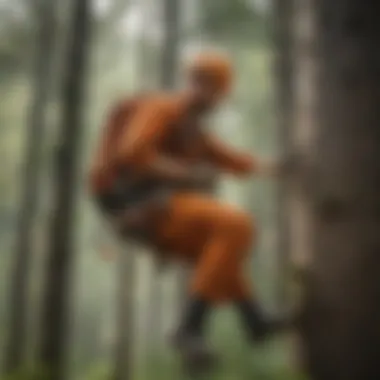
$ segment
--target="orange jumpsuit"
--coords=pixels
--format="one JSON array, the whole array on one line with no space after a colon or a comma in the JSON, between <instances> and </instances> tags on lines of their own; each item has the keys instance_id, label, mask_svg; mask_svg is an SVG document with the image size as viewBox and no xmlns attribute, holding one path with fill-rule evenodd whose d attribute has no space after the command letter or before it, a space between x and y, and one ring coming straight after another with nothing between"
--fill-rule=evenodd
<instances>
[{"instance_id":1,"label":"orange jumpsuit","mask_svg":"<svg viewBox=\"0 0 380 380\"><path fill-rule=\"evenodd\" d=\"M193 294L213 303L227 302L244 300L250 298L250 287L244 274L244 261L255 236L255 228L251 217L246 213L202 193L181 190L172 193L167 206L167 212L155 227L155 235L154 244L170 253L172 259L190 262L194 265L194 271L190 286ZM198 122L192 119L188 109L188 103L184 97L161 94L149 96L141 100L132 115L128 120L128 126L111 145L106 143L109 152L99 154L95 166L98 178L103 177L103 181L94 182L94 191L112 181L109 168L102 168L102 157L112 154L115 167L132 167L144 176L154 175L152 166L157 157L164 156L182 163L192 165L202 163L207 163L217 167L220 171L242 176L251 174L255 168L255 163L251 156L233 150L218 141L215 137L200 128Z\"/></svg>"}]
</instances>

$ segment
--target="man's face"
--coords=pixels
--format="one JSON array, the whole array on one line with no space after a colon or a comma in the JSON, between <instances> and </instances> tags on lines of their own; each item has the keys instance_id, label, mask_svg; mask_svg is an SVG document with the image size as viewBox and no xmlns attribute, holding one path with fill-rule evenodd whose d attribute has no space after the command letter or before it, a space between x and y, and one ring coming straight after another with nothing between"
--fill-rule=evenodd
<instances>
[{"instance_id":1,"label":"man's face","mask_svg":"<svg viewBox=\"0 0 380 380\"><path fill-rule=\"evenodd\" d=\"M217 105L220 100L220 96L216 90L215 82L210 77L203 75L199 73L193 73L189 79L189 84L190 90L195 101L196 105L201 111L206 112L211 110Z\"/></svg>"}]
</instances>

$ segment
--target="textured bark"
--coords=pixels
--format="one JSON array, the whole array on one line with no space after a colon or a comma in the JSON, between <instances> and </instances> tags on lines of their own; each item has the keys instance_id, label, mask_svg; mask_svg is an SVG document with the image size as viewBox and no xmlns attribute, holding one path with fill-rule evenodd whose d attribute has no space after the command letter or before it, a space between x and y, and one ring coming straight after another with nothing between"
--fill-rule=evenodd
<instances>
[{"instance_id":1,"label":"textured bark","mask_svg":"<svg viewBox=\"0 0 380 380\"><path fill-rule=\"evenodd\" d=\"M83 95L87 61L87 52L90 20L89 15L89 2L85 0L75 0L73 4L67 60L64 69L62 122L60 127L58 144L55 156L54 168L55 172L53 209L51 219L45 286L44 291L42 323L42 335L40 359L42 364L46 366L48 373L48 378L52 380L62 380L65 376L65 353L66 339L69 332L69 303L70 285L74 243L75 207L76 195L78 191L77 182L79 171L81 140L83 128L82 112L83 108Z\"/></svg>"},{"instance_id":2,"label":"textured bark","mask_svg":"<svg viewBox=\"0 0 380 380\"><path fill-rule=\"evenodd\" d=\"M315 240L313 260L306 288L305 311L302 321L302 329L307 368L314 380L371 380L380 378L380 328L380 222L380 159L380 54L380 25L378 21L378 3L368 0L316 0L321 52L321 75L319 81L319 124L320 128L316 145L316 178L312 198L315 214Z\"/></svg>"},{"instance_id":3,"label":"textured bark","mask_svg":"<svg viewBox=\"0 0 380 380\"><path fill-rule=\"evenodd\" d=\"M33 230L38 204L38 190L41 158L40 154L42 149L46 124L45 119L45 112L51 88L51 77L53 67L54 45L56 33L56 24L55 5L53 1L42 0L36 13L38 17L38 31L36 37L36 43L38 47L36 53L32 103L26 126L25 159L21 174L21 200L14 255L14 265L10 282L9 307L9 327L8 340L5 353L4 367L6 373L13 372L25 363L27 336L27 321L29 313L27 307L30 265L33 252Z\"/></svg>"}]
</instances>

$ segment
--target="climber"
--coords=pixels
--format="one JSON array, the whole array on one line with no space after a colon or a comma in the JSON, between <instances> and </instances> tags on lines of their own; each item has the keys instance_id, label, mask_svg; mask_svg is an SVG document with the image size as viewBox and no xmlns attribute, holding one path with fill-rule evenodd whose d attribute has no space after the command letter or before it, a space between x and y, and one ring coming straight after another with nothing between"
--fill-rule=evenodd
<instances>
[{"instance_id":1,"label":"climber","mask_svg":"<svg viewBox=\"0 0 380 380\"><path fill-rule=\"evenodd\" d=\"M217 199L210 191L222 174L227 174L244 178L251 176L277 176L285 174L287 166L274 161L263 160L233 149L222 142L205 128L204 119L229 93L233 84L233 70L229 60L221 54L208 52L198 55L187 68L187 85L184 90L177 93L159 92L139 95L121 102L114 109L109 118L91 169L90 184L92 194L103 212L123 236L137 239L155 248L166 260L186 263L192 267L192 276L190 281L188 303L173 341L178 349L191 361L212 362L214 358L206 343L204 330L207 317L212 309L222 303L233 304L241 317L248 339L253 342L264 338L283 327L283 320L266 317L260 308L244 269L248 254L257 241L258 229L252 217L246 212Z\"/></svg>"}]
</instances>

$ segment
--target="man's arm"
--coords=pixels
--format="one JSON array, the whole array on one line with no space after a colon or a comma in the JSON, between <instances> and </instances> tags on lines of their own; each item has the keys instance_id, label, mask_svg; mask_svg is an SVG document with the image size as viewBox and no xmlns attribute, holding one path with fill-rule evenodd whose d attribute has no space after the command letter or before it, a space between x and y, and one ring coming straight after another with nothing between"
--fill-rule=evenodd
<instances>
[{"instance_id":1,"label":"man's arm","mask_svg":"<svg viewBox=\"0 0 380 380\"><path fill-rule=\"evenodd\" d=\"M282 175L283 171L283 167L282 162L277 160L263 159L253 156L247 153L240 152L231 148L219 141L213 136L207 136L207 150L211 163L223 170L236 175L248 175L252 174L265 177L276 177Z\"/></svg>"},{"instance_id":2,"label":"man's arm","mask_svg":"<svg viewBox=\"0 0 380 380\"><path fill-rule=\"evenodd\" d=\"M284 168L282 163L280 160L272 159L268 159L256 158L256 164L255 173L257 176L264 177L280 177L282 176L284 172Z\"/></svg>"},{"instance_id":3,"label":"man's arm","mask_svg":"<svg viewBox=\"0 0 380 380\"><path fill-rule=\"evenodd\" d=\"M242 176L251 174L256 171L256 160L249 154L240 152L228 146L220 141L214 136L205 136L205 139L208 159L212 165L214 165L223 171Z\"/></svg>"}]
</instances>

